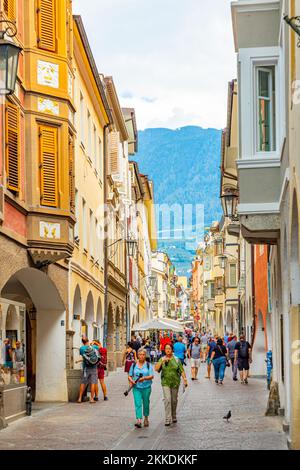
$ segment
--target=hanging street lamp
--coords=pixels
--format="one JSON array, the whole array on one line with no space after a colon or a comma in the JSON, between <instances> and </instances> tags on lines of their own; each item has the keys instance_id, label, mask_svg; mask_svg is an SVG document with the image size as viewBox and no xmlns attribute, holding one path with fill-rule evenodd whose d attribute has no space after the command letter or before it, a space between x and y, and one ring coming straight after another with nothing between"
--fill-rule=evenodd
<instances>
[{"instance_id":1,"label":"hanging street lamp","mask_svg":"<svg viewBox=\"0 0 300 470\"><path fill-rule=\"evenodd\" d=\"M16 83L19 59L20 52L22 51L22 48L18 46L11 41L5 39L5 35L6 36L11 38L17 35L17 30L16 25L12 22L4 20L0 20L0 24L6 23L6 28L0 30L0 95L12 95L15 91L15 87Z\"/></svg>"},{"instance_id":2,"label":"hanging street lamp","mask_svg":"<svg viewBox=\"0 0 300 470\"><path fill-rule=\"evenodd\" d=\"M234 221L238 220L237 213L238 194L236 190L228 189L227 189L225 193L221 196L223 209L225 217L227 217Z\"/></svg>"},{"instance_id":3,"label":"hanging street lamp","mask_svg":"<svg viewBox=\"0 0 300 470\"><path fill-rule=\"evenodd\" d=\"M128 256L131 257L135 258L137 251L137 241L133 239L130 239L126 240L126 241Z\"/></svg>"}]
</instances>

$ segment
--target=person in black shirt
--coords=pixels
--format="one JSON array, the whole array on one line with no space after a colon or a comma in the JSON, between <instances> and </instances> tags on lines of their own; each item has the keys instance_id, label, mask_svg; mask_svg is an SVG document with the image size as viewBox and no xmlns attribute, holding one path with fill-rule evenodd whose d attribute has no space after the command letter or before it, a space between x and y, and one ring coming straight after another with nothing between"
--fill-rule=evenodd
<instances>
[{"instance_id":1,"label":"person in black shirt","mask_svg":"<svg viewBox=\"0 0 300 470\"><path fill-rule=\"evenodd\" d=\"M219 338L216 345L213 350L211 354L211 360L214 366L215 380L216 384L218 384L222 385L224 379L226 367L227 359L227 348L225 347L221 338Z\"/></svg>"},{"instance_id":2,"label":"person in black shirt","mask_svg":"<svg viewBox=\"0 0 300 470\"><path fill-rule=\"evenodd\" d=\"M252 362L252 351L251 346L247 340L246 342L245 335L240 335L240 341L237 342L235 346L235 362L237 365L240 373L241 383L244 384L248 384L248 381L250 365Z\"/></svg>"}]
</instances>

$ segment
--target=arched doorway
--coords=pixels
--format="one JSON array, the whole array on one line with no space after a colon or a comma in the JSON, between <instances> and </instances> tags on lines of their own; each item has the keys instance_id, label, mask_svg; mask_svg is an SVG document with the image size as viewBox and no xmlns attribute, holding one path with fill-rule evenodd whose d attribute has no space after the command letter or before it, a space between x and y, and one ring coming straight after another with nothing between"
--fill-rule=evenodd
<instances>
[{"instance_id":1,"label":"arched doorway","mask_svg":"<svg viewBox=\"0 0 300 470\"><path fill-rule=\"evenodd\" d=\"M251 368L251 375L262 376L266 376L266 366L265 361L266 357L265 336L265 328L261 311L259 311L256 321L255 334L253 348L253 362Z\"/></svg>"},{"instance_id":2,"label":"arched doorway","mask_svg":"<svg viewBox=\"0 0 300 470\"><path fill-rule=\"evenodd\" d=\"M72 310L73 316L72 322L74 333L73 346L74 364L74 368L77 369L81 368L81 364L77 362L80 356L79 353L79 349L81 345L82 329L82 300L81 291L79 285L77 285L75 291L73 301L73 312Z\"/></svg>"},{"instance_id":3,"label":"arched doorway","mask_svg":"<svg viewBox=\"0 0 300 470\"><path fill-rule=\"evenodd\" d=\"M32 368L32 374L30 378L36 391L36 401L67 401L66 364L66 352L65 307L57 289L51 278L41 271L33 268L24 268L12 275L1 291L1 297L16 302L20 302L26 306L27 314L27 359L32 362L27 364L27 372ZM13 312L9 318L8 326L15 326L15 318Z\"/></svg>"},{"instance_id":4,"label":"arched doorway","mask_svg":"<svg viewBox=\"0 0 300 470\"><path fill-rule=\"evenodd\" d=\"M91 292L89 292L86 303L85 314L84 321L85 319L86 331L86 336L87 336L89 340L93 340L93 326L95 317L94 312L94 303L93 296Z\"/></svg>"},{"instance_id":5,"label":"arched doorway","mask_svg":"<svg viewBox=\"0 0 300 470\"><path fill-rule=\"evenodd\" d=\"M96 318L96 322L94 326L94 338L100 340L101 343L103 343L103 326L104 328L103 320L103 316L101 300L99 297L97 305Z\"/></svg>"}]
</instances>

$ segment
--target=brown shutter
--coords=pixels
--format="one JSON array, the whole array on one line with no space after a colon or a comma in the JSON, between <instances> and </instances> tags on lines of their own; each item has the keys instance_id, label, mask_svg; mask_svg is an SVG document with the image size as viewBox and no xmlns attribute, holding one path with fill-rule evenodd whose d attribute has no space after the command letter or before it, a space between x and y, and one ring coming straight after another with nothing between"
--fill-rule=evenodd
<instances>
[{"instance_id":1,"label":"brown shutter","mask_svg":"<svg viewBox=\"0 0 300 470\"><path fill-rule=\"evenodd\" d=\"M7 184L8 189L12 191L19 192L20 188L20 143L19 139L20 131L20 112L18 107L8 102L6 105L6 162Z\"/></svg>"},{"instance_id":2,"label":"brown shutter","mask_svg":"<svg viewBox=\"0 0 300 470\"><path fill-rule=\"evenodd\" d=\"M109 170L111 175L118 175L120 170L119 165L119 137L118 132L111 132L109 135Z\"/></svg>"},{"instance_id":3,"label":"brown shutter","mask_svg":"<svg viewBox=\"0 0 300 470\"><path fill-rule=\"evenodd\" d=\"M70 207L70 211L75 214L75 177L74 146L74 141L73 137L70 133L69 136L69 187Z\"/></svg>"},{"instance_id":4,"label":"brown shutter","mask_svg":"<svg viewBox=\"0 0 300 470\"><path fill-rule=\"evenodd\" d=\"M41 205L45 206L58 207L58 132L57 128L48 126L39 126L40 152L40 174L41 196Z\"/></svg>"},{"instance_id":5,"label":"brown shutter","mask_svg":"<svg viewBox=\"0 0 300 470\"><path fill-rule=\"evenodd\" d=\"M9 19L11 20L15 20L16 18L16 0L4 0L3 4L4 8L4 11Z\"/></svg>"},{"instance_id":6,"label":"brown shutter","mask_svg":"<svg viewBox=\"0 0 300 470\"><path fill-rule=\"evenodd\" d=\"M38 8L37 12L38 18L38 47L52 52L56 52L56 7L55 9L56 0L38 0Z\"/></svg>"}]
</instances>

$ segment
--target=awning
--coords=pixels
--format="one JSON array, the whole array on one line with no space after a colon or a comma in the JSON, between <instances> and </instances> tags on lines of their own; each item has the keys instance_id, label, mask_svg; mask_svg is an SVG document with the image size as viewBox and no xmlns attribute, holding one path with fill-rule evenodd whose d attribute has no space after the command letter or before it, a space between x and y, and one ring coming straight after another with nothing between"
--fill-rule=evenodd
<instances>
[{"instance_id":1,"label":"awning","mask_svg":"<svg viewBox=\"0 0 300 470\"><path fill-rule=\"evenodd\" d=\"M159 318L161 319L153 319L146 322L142 324L137 324L133 326L132 330L135 331L142 331L157 330L166 331L171 330L177 332L181 332L183 331L183 327L180 323L173 320L167 319L163 319Z\"/></svg>"}]
</instances>

